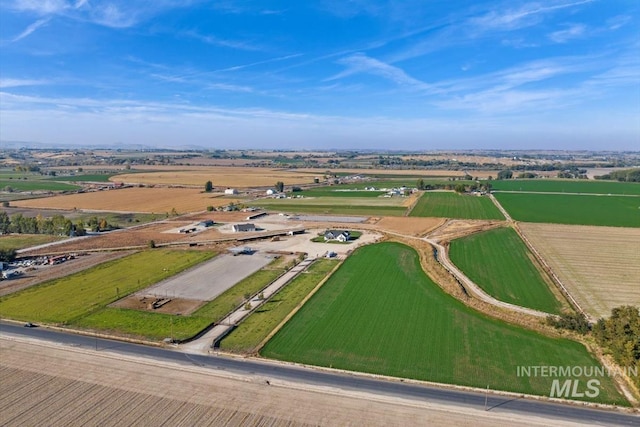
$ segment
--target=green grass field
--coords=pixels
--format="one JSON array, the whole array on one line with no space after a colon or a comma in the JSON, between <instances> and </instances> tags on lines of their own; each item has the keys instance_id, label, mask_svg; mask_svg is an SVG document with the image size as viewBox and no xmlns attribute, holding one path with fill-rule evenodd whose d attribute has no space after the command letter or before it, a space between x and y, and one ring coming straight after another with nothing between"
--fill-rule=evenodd
<instances>
[{"instance_id":1,"label":"green grass field","mask_svg":"<svg viewBox=\"0 0 640 427\"><path fill-rule=\"evenodd\" d=\"M15 191L59 191L76 190L80 188L79 186L67 184L65 183L46 180L36 180L28 179L30 180L12 179L14 180L6 179L0 179L0 189L5 189L6 187L10 187Z\"/></svg>"},{"instance_id":2,"label":"green grass field","mask_svg":"<svg viewBox=\"0 0 640 427\"><path fill-rule=\"evenodd\" d=\"M531 260L532 256L524 243L512 228L498 228L469 236L452 241L450 247L450 258L464 273L490 295L502 301L555 314L561 314L561 304L551 291L549 287Z\"/></svg>"},{"instance_id":3,"label":"green grass field","mask_svg":"<svg viewBox=\"0 0 640 427\"><path fill-rule=\"evenodd\" d=\"M83 174L85 175L63 176L56 176L47 180L54 181L81 182L85 181L90 182L109 182L109 178L116 174Z\"/></svg>"},{"instance_id":4,"label":"green grass field","mask_svg":"<svg viewBox=\"0 0 640 427\"><path fill-rule=\"evenodd\" d=\"M497 192L495 197L505 209L515 220L527 222L608 226L629 227L640 227L640 197L581 195L503 193Z\"/></svg>"},{"instance_id":5,"label":"green grass field","mask_svg":"<svg viewBox=\"0 0 640 427\"><path fill-rule=\"evenodd\" d=\"M0 316L19 320L41 322L56 324L71 324L88 315L105 308L108 304L206 260L215 255L210 252L190 251L150 250L141 252L96 266L90 269L62 278L49 281L14 294L0 298Z\"/></svg>"},{"instance_id":6,"label":"green grass field","mask_svg":"<svg viewBox=\"0 0 640 427\"><path fill-rule=\"evenodd\" d=\"M245 294L254 294L268 284L285 271L285 265L281 259L273 262L267 266L239 282L212 301L207 303L191 314L182 316L124 309L111 307L104 307L92 313L73 322L73 326L81 328L115 332L121 334L153 340L160 340L169 337L179 340L183 340L194 336L212 323L220 320L232 310L243 304Z\"/></svg>"},{"instance_id":7,"label":"green grass field","mask_svg":"<svg viewBox=\"0 0 640 427\"><path fill-rule=\"evenodd\" d=\"M444 292L426 276L421 268L418 255L412 248L396 243L381 243L363 247L355 251L307 303L266 345L261 352L262 356L314 365L446 383L542 395L549 396L552 379L547 377L517 376L518 366L599 366L582 344L568 340L552 338L489 318L471 309ZM602 378L598 401L627 405L609 378Z\"/></svg>"},{"instance_id":8,"label":"green grass field","mask_svg":"<svg viewBox=\"0 0 640 427\"><path fill-rule=\"evenodd\" d=\"M65 237L37 234L12 234L10 235L4 235L0 236L0 249L15 249L17 250L65 239Z\"/></svg>"},{"instance_id":9,"label":"green grass field","mask_svg":"<svg viewBox=\"0 0 640 427\"><path fill-rule=\"evenodd\" d=\"M268 335L317 285L337 264L337 260L319 259L310 266L306 272L299 275L283 289L271 298L260 308L253 313L245 320L229 335L222 340L220 344L221 348L228 351L248 353L253 351Z\"/></svg>"},{"instance_id":10,"label":"green grass field","mask_svg":"<svg viewBox=\"0 0 640 427\"><path fill-rule=\"evenodd\" d=\"M425 192L419 200L411 212L409 216L424 217L436 217L466 219L479 219L483 220L494 219L505 219L500 212L488 197L484 197L467 195L463 195L451 192Z\"/></svg>"},{"instance_id":11,"label":"green grass field","mask_svg":"<svg viewBox=\"0 0 640 427\"><path fill-rule=\"evenodd\" d=\"M498 180L492 181L493 190L516 191L547 192L572 193L614 194L640 195L640 183L627 183L611 181L566 180L534 179L519 179L515 180Z\"/></svg>"}]
</instances>

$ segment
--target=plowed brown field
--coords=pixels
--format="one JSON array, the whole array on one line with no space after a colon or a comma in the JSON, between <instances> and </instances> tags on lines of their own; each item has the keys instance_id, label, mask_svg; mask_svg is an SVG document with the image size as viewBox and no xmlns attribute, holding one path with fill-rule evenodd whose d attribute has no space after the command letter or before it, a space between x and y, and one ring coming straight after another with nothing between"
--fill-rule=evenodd
<instances>
[{"instance_id":1,"label":"plowed brown field","mask_svg":"<svg viewBox=\"0 0 640 427\"><path fill-rule=\"evenodd\" d=\"M272 379L268 386L265 378L254 375L230 374L212 369L131 358L102 349L98 351L77 349L47 344L28 343L0 338L0 423L4 426L138 426L160 425L181 426L339 426L471 425L475 426L548 425L563 425L570 424L557 419L523 415L428 402L423 399L405 400L340 390L322 390L301 384L291 385Z\"/></svg>"},{"instance_id":2,"label":"plowed brown field","mask_svg":"<svg viewBox=\"0 0 640 427\"><path fill-rule=\"evenodd\" d=\"M170 212L175 208L178 213L204 211L207 206L224 206L232 202L237 203L237 199L222 197L221 193L204 193L198 189L174 188L126 188L122 189L66 195L12 202L14 206L51 209L80 209L87 210L129 212L157 213L162 214Z\"/></svg>"},{"instance_id":3,"label":"plowed brown field","mask_svg":"<svg viewBox=\"0 0 640 427\"><path fill-rule=\"evenodd\" d=\"M640 229L632 228L519 223L520 228L550 266L584 310L596 317L609 316L612 308L624 305L640 306Z\"/></svg>"}]
</instances>

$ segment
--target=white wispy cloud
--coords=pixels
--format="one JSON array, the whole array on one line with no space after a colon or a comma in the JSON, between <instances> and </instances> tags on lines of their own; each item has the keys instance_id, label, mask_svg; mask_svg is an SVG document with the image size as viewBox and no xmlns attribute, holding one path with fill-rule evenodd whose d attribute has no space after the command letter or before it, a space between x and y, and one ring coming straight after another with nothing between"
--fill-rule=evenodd
<instances>
[{"instance_id":1,"label":"white wispy cloud","mask_svg":"<svg viewBox=\"0 0 640 427\"><path fill-rule=\"evenodd\" d=\"M0 78L0 88L7 88L27 86L42 85L50 83L46 80L34 79L20 79L4 78Z\"/></svg>"},{"instance_id":2,"label":"white wispy cloud","mask_svg":"<svg viewBox=\"0 0 640 427\"><path fill-rule=\"evenodd\" d=\"M619 15L612 18L611 18L606 21L609 30L616 30L628 24L632 19L632 17L628 15Z\"/></svg>"},{"instance_id":3,"label":"white wispy cloud","mask_svg":"<svg viewBox=\"0 0 640 427\"><path fill-rule=\"evenodd\" d=\"M587 27L582 24L572 24L566 29L553 32L548 35L549 39L557 43L565 43L570 40L582 37L586 32Z\"/></svg>"},{"instance_id":4,"label":"white wispy cloud","mask_svg":"<svg viewBox=\"0 0 640 427\"><path fill-rule=\"evenodd\" d=\"M226 47L236 49L251 51L257 51L264 50L260 47L253 43L248 42L222 38L217 37L213 35L207 35L201 34L196 31L188 31L184 33L186 36L194 38L208 44L221 47Z\"/></svg>"},{"instance_id":5,"label":"white wispy cloud","mask_svg":"<svg viewBox=\"0 0 640 427\"><path fill-rule=\"evenodd\" d=\"M12 42L16 42L23 39L27 37L40 28L48 23L50 19L48 18L42 18L29 25L26 29L17 36L12 39Z\"/></svg>"},{"instance_id":6,"label":"white wispy cloud","mask_svg":"<svg viewBox=\"0 0 640 427\"><path fill-rule=\"evenodd\" d=\"M362 53L358 53L341 59L337 62L347 67L345 70L325 80L328 81L337 80L347 77L351 75L365 73L379 76L391 81L399 85L412 86L423 89L429 87L425 83L408 75L405 71L400 68L370 57Z\"/></svg>"},{"instance_id":7,"label":"white wispy cloud","mask_svg":"<svg viewBox=\"0 0 640 427\"><path fill-rule=\"evenodd\" d=\"M512 30L526 27L534 25L542 19L543 15L554 11L578 6L594 2L594 0L580 0L582 1L567 2L556 4L547 5L536 3L528 3L517 9L509 9L505 11L492 11L484 15L470 19L469 23L481 30Z\"/></svg>"},{"instance_id":8,"label":"white wispy cloud","mask_svg":"<svg viewBox=\"0 0 640 427\"><path fill-rule=\"evenodd\" d=\"M108 2L92 2L88 0L14 0L9 3L9 7L15 11L26 13L48 18L61 17L82 22L87 22L111 28L128 28L161 12L172 9L187 7L201 0L156 0L152 2L135 2L120 0L112 0Z\"/></svg>"}]
</instances>

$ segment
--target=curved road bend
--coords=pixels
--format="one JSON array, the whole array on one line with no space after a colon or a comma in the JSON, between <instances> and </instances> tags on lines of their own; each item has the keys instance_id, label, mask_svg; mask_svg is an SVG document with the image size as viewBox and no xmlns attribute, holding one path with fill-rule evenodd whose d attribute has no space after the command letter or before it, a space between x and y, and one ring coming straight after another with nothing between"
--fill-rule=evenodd
<instances>
[{"instance_id":1,"label":"curved road bend","mask_svg":"<svg viewBox=\"0 0 640 427\"><path fill-rule=\"evenodd\" d=\"M0 335L9 336L23 336L96 351L106 351L114 353L172 362L187 365L195 365L208 369L222 370L236 374L257 376L276 384L278 380L375 394L406 399L452 405L461 408L484 408L486 398L488 410L499 413L514 413L547 417L552 425L555 420L578 422L587 425L607 425L636 426L640 425L640 416L621 412L554 403L524 398L518 398L467 391L456 390L393 380L378 379L360 375L334 372L261 360L187 354L169 349L146 346L50 330L42 327L36 328L25 328L20 325L0 322Z\"/></svg>"}]
</instances>

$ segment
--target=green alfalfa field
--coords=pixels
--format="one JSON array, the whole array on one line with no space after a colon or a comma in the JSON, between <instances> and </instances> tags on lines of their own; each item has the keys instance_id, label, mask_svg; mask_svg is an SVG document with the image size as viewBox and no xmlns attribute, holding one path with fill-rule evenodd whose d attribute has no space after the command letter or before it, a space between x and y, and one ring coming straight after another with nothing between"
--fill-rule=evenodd
<instances>
[{"instance_id":1,"label":"green alfalfa field","mask_svg":"<svg viewBox=\"0 0 640 427\"><path fill-rule=\"evenodd\" d=\"M554 314L560 314L562 306L551 290L532 260L533 256L515 231L508 227L504 227L486 231L451 241L449 254L452 261L471 279L490 295L502 301Z\"/></svg>"},{"instance_id":2,"label":"green alfalfa field","mask_svg":"<svg viewBox=\"0 0 640 427\"><path fill-rule=\"evenodd\" d=\"M487 317L469 308L443 291L423 273L416 250L399 243L387 242L363 247L355 251L319 290L265 346L260 353L265 357L327 367L445 383L549 396L552 378L518 376L518 366L600 366L582 344L569 340L549 337ZM617 391L611 378L600 378L602 388L596 401L623 405L628 404ZM580 378L583 385L588 378Z\"/></svg>"},{"instance_id":3,"label":"green alfalfa field","mask_svg":"<svg viewBox=\"0 0 640 427\"><path fill-rule=\"evenodd\" d=\"M425 192L420 198L413 209L411 211L410 216L423 217L436 217L466 219L491 220L493 219L500 220L505 218L487 196L478 196L449 192L435 191L433 192Z\"/></svg>"},{"instance_id":4,"label":"green alfalfa field","mask_svg":"<svg viewBox=\"0 0 640 427\"><path fill-rule=\"evenodd\" d=\"M547 223L627 227L640 227L640 196L623 196L568 194L545 194L496 192L495 197L513 219L524 222Z\"/></svg>"}]
</instances>

